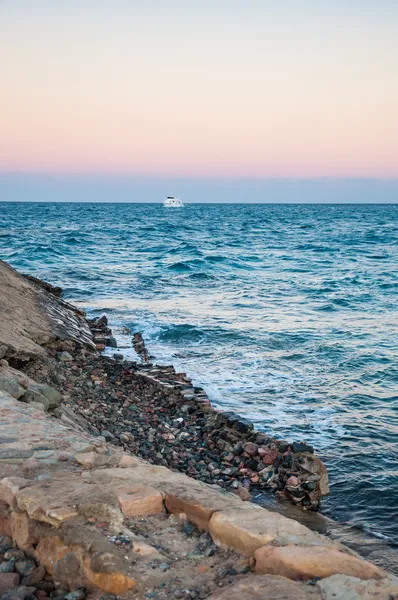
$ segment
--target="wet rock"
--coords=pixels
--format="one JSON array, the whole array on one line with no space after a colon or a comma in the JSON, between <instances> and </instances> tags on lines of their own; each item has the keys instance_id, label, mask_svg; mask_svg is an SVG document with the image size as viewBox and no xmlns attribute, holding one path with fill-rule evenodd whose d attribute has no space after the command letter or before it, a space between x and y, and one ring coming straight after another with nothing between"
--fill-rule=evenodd
<instances>
[{"instance_id":1,"label":"wet rock","mask_svg":"<svg viewBox=\"0 0 398 600\"><path fill-rule=\"evenodd\" d=\"M105 345L109 347L116 348L117 348L117 342L115 337L111 336L106 336L105 339Z\"/></svg>"},{"instance_id":2,"label":"wet rock","mask_svg":"<svg viewBox=\"0 0 398 600\"><path fill-rule=\"evenodd\" d=\"M295 453L301 453L308 452L313 454L315 449L311 446L303 442L294 442L291 446L292 452Z\"/></svg>"}]
</instances>

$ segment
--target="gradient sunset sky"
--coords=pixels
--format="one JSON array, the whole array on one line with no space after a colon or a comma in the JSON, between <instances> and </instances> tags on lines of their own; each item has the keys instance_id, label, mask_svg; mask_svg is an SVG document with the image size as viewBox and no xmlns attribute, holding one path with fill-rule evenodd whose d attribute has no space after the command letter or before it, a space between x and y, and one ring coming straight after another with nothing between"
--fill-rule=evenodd
<instances>
[{"instance_id":1,"label":"gradient sunset sky","mask_svg":"<svg viewBox=\"0 0 398 600\"><path fill-rule=\"evenodd\" d=\"M0 173L15 174L134 176L147 178L244 179L369 178L398 179L398 2L394 0L207 0L148 0L139 3L134 0L0 0Z\"/></svg>"}]
</instances>

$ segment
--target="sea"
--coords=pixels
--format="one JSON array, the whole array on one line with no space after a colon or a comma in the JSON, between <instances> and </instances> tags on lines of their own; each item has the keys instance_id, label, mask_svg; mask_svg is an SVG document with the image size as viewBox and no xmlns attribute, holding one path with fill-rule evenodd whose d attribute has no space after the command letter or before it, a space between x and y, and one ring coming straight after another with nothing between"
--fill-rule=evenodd
<instances>
[{"instance_id":1,"label":"sea","mask_svg":"<svg viewBox=\"0 0 398 600\"><path fill-rule=\"evenodd\" d=\"M257 428L280 439L310 442L329 470L331 494L323 503L322 514L343 525L353 538L357 537L390 558L388 564L394 569L398 546L398 205L244 204L189 204L182 208L165 208L161 204L93 203L2 203L0 209L0 257L23 272L32 274L64 288L64 298L85 308L90 316L106 313L119 343L119 352L136 360L129 337L122 327L141 332L155 363L172 364L206 389L213 404L222 410L232 410L251 420Z\"/></svg>"}]
</instances>

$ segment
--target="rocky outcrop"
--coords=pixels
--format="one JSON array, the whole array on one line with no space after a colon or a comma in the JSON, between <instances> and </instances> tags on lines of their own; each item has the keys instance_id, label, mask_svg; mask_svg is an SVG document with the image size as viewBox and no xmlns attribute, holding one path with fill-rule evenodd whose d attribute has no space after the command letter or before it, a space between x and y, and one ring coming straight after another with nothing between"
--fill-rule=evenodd
<instances>
[{"instance_id":1,"label":"rocky outcrop","mask_svg":"<svg viewBox=\"0 0 398 600\"><path fill-rule=\"evenodd\" d=\"M0 392L0 537L1 567L9 585L29 587L30 594L52 589L75 590L69 598L94 598L95 590L128 598L192 598L258 600L262 598L316 600L338 598L389 599L398 593L398 582L384 571L363 560L342 545L311 531L295 521L241 500L237 496L161 466L152 465L105 442L103 437L93 437L74 429L33 406L20 402L5 392ZM11 555L2 553L1 542L12 552L22 551L20 567ZM37 598L44 599L42 592Z\"/></svg>"},{"instance_id":2,"label":"rocky outcrop","mask_svg":"<svg viewBox=\"0 0 398 600\"><path fill-rule=\"evenodd\" d=\"M48 285L44 286L44 282L39 283L34 279L28 279L20 274L6 263L0 260L0 358L7 358L21 360L27 360L45 355L45 348L56 348L69 350L77 346L85 346L89 348L94 348L92 337L83 312L62 301L54 292L54 288Z\"/></svg>"}]
</instances>

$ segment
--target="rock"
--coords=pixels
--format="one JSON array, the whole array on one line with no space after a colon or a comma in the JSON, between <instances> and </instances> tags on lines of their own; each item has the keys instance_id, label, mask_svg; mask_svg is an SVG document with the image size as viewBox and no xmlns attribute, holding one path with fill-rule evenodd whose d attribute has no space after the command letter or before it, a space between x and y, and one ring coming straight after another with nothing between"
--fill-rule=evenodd
<instances>
[{"instance_id":1,"label":"rock","mask_svg":"<svg viewBox=\"0 0 398 600\"><path fill-rule=\"evenodd\" d=\"M1 536L0 539L0 553L4 553L12 549L13 547L13 542L9 537L5 536Z\"/></svg>"},{"instance_id":2,"label":"rock","mask_svg":"<svg viewBox=\"0 0 398 600\"><path fill-rule=\"evenodd\" d=\"M321 600L321 596L318 590L312 586L301 583L295 582L283 577L273 576L257 576L249 575L249 576L225 588L210 595L207 600Z\"/></svg>"},{"instance_id":3,"label":"rock","mask_svg":"<svg viewBox=\"0 0 398 600\"><path fill-rule=\"evenodd\" d=\"M295 487L300 485L300 480L295 476L291 476L287 479L286 484L286 485L291 487Z\"/></svg>"},{"instance_id":4,"label":"rock","mask_svg":"<svg viewBox=\"0 0 398 600\"><path fill-rule=\"evenodd\" d=\"M14 572L15 568L15 559L11 559L8 561L4 561L0 563L0 573L10 573Z\"/></svg>"},{"instance_id":5,"label":"rock","mask_svg":"<svg viewBox=\"0 0 398 600\"><path fill-rule=\"evenodd\" d=\"M160 514L159 513L163 512L163 498L161 493L157 490L148 486L142 485L134 485L130 486L121 486L115 489L115 493L121 510L124 516L127 517Z\"/></svg>"},{"instance_id":6,"label":"rock","mask_svg":"<svg viewBox=\"0 0 398 600\"><path fill-rule=\"evenodd\" d=\"M18 586L20 582L20 576L16 573L0 573L0 596L11 590L13 588Z\"/></svg>"},{"instance_id":7,"label":"rock","mask_svg":"<svg viewBox=\"0 0 398 600\"><path fill-rule=\"evenodd\" d=\"M36 569L36 565L33 561L27 560L20 560L15 563L15 570L23 577L31 575Z\"/></svg>"},{"instance_id":8,"label":"rock","mask_svg":"<svg viewBox=\"0 0 398 600\"><path fill-rule=\"evenodd\" d=\"M323 600L355 600L359 599L364 600L393 600L398 597L398 582L396 579L393 581L387 578L380 581L369 580L365 581L345 575L333 575L318 582L318 586L322 593Z\"/></svg>"},{"instance_id":9,"label":"rock","mask_svg":"<svg viewBox=\"0 0 398 600\"><path fill-rule=\"evenodd\" d=\"M105 339L105 345L109 347L116 348L117 348L117 342L115 337L111 336L106 336Z\"/></svg>"},{"instance_id":10,"label":"rock","mask_svg":"<svg viewBox=\"0 0 398 600\"><path fill-rule=\"evenodd\" d=\"M251 442L247 442L243 447L245 452L251 456L255 456L258 452L258 445Z\"/></svg>"},{"instance_id":11,"label":"rock","mask_svg":"<svg viewBox=\"0 0 398 600\"><path fill-rule=\"evenodd\" d=\"M73 357L67 352L65 351L58 354L58 359L63 362L69 362L73 360Z\"/></svg>"},{"instance_id":12,"label":"rock","mask_svg":"<svg viewBox=\"0 0 398 600\"><path fill-rule=\"evenodd\" d=\"M293 453L303 453L308 452L313 454L315 449L311 446L303 442L293 442L293 444L291 444L291 448Z\"/></svg>"},{"instance_id":13,"label":"rock","mask_svg":"<svg viewBox=\"0 0 398 600\"><path fill-rule=\"evenodd\" d=\"M260 574L275 574L294 579L309 580L315 578L324 578L336 574L348 575L362 579L380 579L385 575L379 568L368 562L347 553L343 553L337 549L317 546L305 547L294 545L288 545L281 547L264 546L256 550L255 555L256 562L255 571Z\"/></svg>"},{"instance_id":14,"label":"rock","mask_svg":"<svg viewBox=\"0 0 398 600\"><path fill-rule=\"evenodd\" d=\"M31 595L32 597L37 588L33 587L19 586L12 591L7 592L1 596L1 600L27 600Z\"/></svg>"},{"instance_id":15,"label":"rock","mask_svg":"<svg viewBox=\"0 0 398 600\"><path fill-rule=\"evenodd\" d=\"M20 399L25 393L25 389L21 386L19 384L18 380L10 376L4 375L0 375L0 390L1 390L9 394L16 399Z\"/></svg>"},{"instance_id":16,"label":"rock","mask_svg":"<svg viewBox=\"0 0 398 600\"><path fill-rule=\"evenodd\" d=\"M76 461L87 469L93 469L95 465L96 460L98 457L97 453L93 452L83 452L81 453L76 453L74 457Z\"/></svg>"},{"instance_id":17,"label":"rock","mask_svg":"<svg viewBox=\"0 0 398 600\"><path fill-rule=\"evenodd\" d=\"M31 384L24 394L20 400L28 403L35 402L41 403L47 411L58 407L62 400L62 394L52 387L45 384Z\"/></svg>"},{"instance_id":18,"label":"rock","mask_svg":"<svg viewBox=\"0 0 398 600\"><path fill-rule=\"evenodd\" d=\"M43 580L46 574L45 569L43 565L40 565L26 575L22 573L23 577L22 584L26 586L34 586ZM18 569L16 569L19 573Z\"/></svg>"},{"instance_id":19,"label":"rock","mask_svg":"<svg viewBox=\"0 0 398 600\"><path fill-rule=\"evenodd\" d=\"M276 460L278 456L278 451L276 450L271 450L267 448L262 448L260 447L258 451L258 452L261 457L261 461L266 465L273 465Z\"/></svg>"},{"instance_id":20,"label":"rock","mask_svg":"<svg viewBox=\"0 0 398 600\"><path fill-rule=\"evenodd\" d=\"M135 457L128 455L123 455L120 460L119 465L120 468L129 468L137 466L138 463L139 465L139 461L140 460Z\"/></svg>"},{"instance_id":21,"label":"rock","mask_svg":"<svg viewBox=\"0 0 398 600\"><path fill-rule=\"evenodd\" d=\"M209 529L213 539L220 545L235 549L246 555L250 555L257 549L267 543L281 541L286 543L302 539L304 543L310 543L312 539L307 528L295 521L286 518L281 515L264 510L260 508L250 507L246 509L228 510L215 513L211 519Z\"/></svg>"},{"instance_id":22,"label":"rock","mask_svg":"<svg viewBox=\"0 0 398 600\"><path fill-rule=\"evenodd\" d=\"M104 437L106 441L111 441L115 439L115 438L114 434L113 434L107 430L103 430L101 433L101 436Z\"/></svg>"},{"instance_id":23,"label":"rock","mask_svg":"<svg viewBox=\"0 0 398 600\"><path fill-rule=\"evenodd\" d=\"M108 593L119 595L123 594L135 588L137 584L135 580L120 571L114 557L109 554L99 554L91 558L87 557L84 561L84 574L88 581L93 585Z\"/></svg>"},{"instance_id":24,"label":"rock","mask_svg":"<svg viewBox=\"0 0 398 600\"><path fill-rule=\"evenodd\" d=\"M197 482L196 485L185 485L170 484L166 489L165 504L168 512L178 515L183 515L200 529L204 530L208 530L213 513L224 508L235 507L241 505L240 501L231 494L223 494Z\"/></svg>"},{"instance_id":25,"label":"rock","mask_svg":"<svg viewBox=\"0 0 398 600\"><path fill-rule=\"evenodd\" d=\"M86 595L84 591L82 590L77 590L67 594L64 599L65 600L84 600L86 597Z\"/></svg>"},{"instance_id":26,"label":"rock","mask_svg":"<svg viewBox=\"0 0 398 600\"><path fill-rule=\"evenodd\" d=\"M248 489L242 486L243 487L239 487L237 491L237 494L241 500L246 501L250 501L252 496L251 495Z\"/></svg>"}]
</instances>

